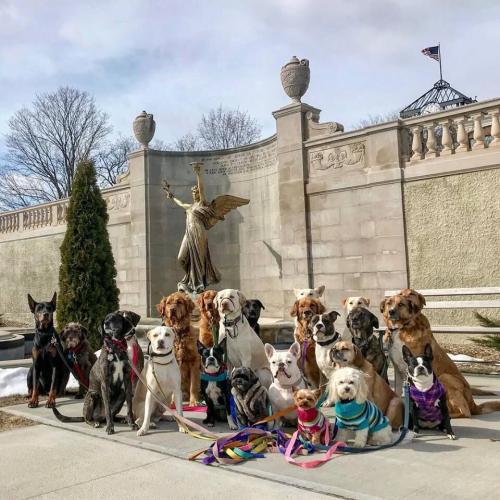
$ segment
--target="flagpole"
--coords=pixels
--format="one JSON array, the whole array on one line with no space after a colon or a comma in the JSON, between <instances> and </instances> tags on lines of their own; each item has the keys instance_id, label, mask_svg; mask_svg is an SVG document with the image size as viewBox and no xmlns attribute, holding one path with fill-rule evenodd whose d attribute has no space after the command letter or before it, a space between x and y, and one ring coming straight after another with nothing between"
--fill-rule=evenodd
<instances>
[{"instance_id":1,"label":"flagpole","mask_svg":"<svg viewBox=\"0 0 500 500\"><path fill-rule=\"evenodd\" d=\"M438 50L439 58L440 74L440 80L442 80L442 69L441 56L440 43L438 43Z\"/></svg>"}]
</instances>

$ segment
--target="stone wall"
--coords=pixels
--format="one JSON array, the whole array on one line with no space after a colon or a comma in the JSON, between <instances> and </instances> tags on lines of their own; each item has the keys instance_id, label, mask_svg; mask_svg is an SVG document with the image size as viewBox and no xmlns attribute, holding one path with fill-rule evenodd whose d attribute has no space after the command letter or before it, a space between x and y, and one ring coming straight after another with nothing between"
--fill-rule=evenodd
<instances>
[{"instance_id":1,"label":"stone wall","mask_svg":"<svg viewBox=\"0 0 500 500\"><path fill-rule=\"evenodd\" d=\"M58 276L60 261L60 246L63 240L66 227L65 218L68 201L64 200L56 203L40 205L31 209L21 210L0 215L0 309L5 315L5 319L31 323L32 319L27 302L27 292L38 300L48 300L58 288ZM117 282L121 292L120 299L123 305L134 309L140 306L131 271L140 255L139 247L133 248L131 244L130 209L130 194L127 186L110 188L104 191L110 217L108 228L118 271Z\"/></svg>"},{"instance_id":2,"label":"stone wall","mask_svg":"<svg viewBox=\"0 0 500 500\"><path fill-rule=\"evenodd\" d=\"M207 199L228 193L251 199L249 204L233 211L208 232L211 257L224 278L217 288L239 288L250 298L260 298L266 307L265 315L285 319L293 302L293 289L326 285L326 306L338 309L344 296L365 295L371 298L375 313L385 291L410 285L419 288L498 286L500 278L498 263L500 208L499 196L500 143L499 100L493 100L406 120L400 120L345 133L337 122L319 123L320 110L303 103L292 103L274 112L277 135L251 145L224 151L181 153L142 149L129 154L129 170L117 186L104 191L110 214L109 229L117 266L121 305L148 316L156 315L156 305L162 296L175 291L183 273L176 258L185 229L185 212L166 198L160 184L167 178L176 197L189 202L195 177L189 162L202 162ZM28 291L38 298L49 297L57 285L59 247L63 237L66 200L21 211L0 214L0 309L9 317L29 317L25 298ZM439 125L442 135L441 144L436 144L434 130ZM446 314L437 317L449 323ZM489 133L491 144L483 139ZM466 319L451 313L462 322Z\"/></svg>"}]
</instances>

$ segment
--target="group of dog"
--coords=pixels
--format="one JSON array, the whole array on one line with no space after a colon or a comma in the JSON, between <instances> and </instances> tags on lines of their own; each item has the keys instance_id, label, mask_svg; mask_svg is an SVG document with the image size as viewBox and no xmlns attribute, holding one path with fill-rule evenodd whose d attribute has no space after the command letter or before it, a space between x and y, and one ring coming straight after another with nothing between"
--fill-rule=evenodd
<instances>
[{"instance_id":1,"label":"group of dog","mask_svg":"<svg viewBox=\"0 0 500 500\"><path fill-rule=\"evenodd\" d=\"M278 415L278 424L295 425L313 444L330 442L332 428L318 406L335 406L336 440L354 439L354 446L390 444L393 430L403 425L404 404L400 396L403 381L409 379L412 413L411 426L417 433L420 427L439 428L455 439L449 417L463 417L500 410L500 400L476 405L469 384L433 337L428 320L422 313L426 298L410 288L382 301L380 308L386 327L385 335L377 335L378 319L369 309L369 300L363 297L345 298L346 330L340 334L333 325L340 314L335 311L327 312L322 299L324 287L313 289L294 290L296 299L290 312L295 321L295 341L287 351L279 351L259 338L259 315L264 306L257 300L248 301L239 290L205 291L197 298L201 315L198 334L190 321L196 304L182 291L163 298L157 307L163 323L147 332L149 358L146 363L134 333L140 317L131 311L116 311L105 318L102 325L103 346L97 360L88 343L84 327L70 322L58 336L52 324L57 295L49 302L38 303L28 296L36 325L32 367L28 375L29 406L37 407L39 394L48 393L47 407L51 407L59 420L87 422L96 426L106 423L106 432L111 435L125 400L127 404L126 422L142 436L163 417L166 402L174 401L177 413L181 416L183 400L195 407L201 395L207 406L205 424L210 427L223 418L232 430L269 421L270 414ZM71 370L80 383L79 397L85 397L82 417L66 417L55 408L55 397L64 391ZM387 376L386 350L396 372L395 390L390 387Z\"/></svg>"}]
</instances>

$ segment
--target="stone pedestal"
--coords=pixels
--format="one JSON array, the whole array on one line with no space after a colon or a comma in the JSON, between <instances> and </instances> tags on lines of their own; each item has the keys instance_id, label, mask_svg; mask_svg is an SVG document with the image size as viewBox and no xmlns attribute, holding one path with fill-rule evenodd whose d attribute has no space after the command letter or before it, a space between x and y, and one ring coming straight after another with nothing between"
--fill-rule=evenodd
<instances>
[{"instance_id":1,"label":"stone pedestal","mask_svg":"<svg viewBox=\"0 0 500 500\"><path fill-rule=\"evenodd\" d=\"M281 228L283 311L287 311L294 299L293 288L305 288L314 286L311 269L310 247L307 236L308 235L307 200L305 192L306 168L306 158L303 142L307 137L307 113L319 114L320 110L303 103L296 103L284 107L272 113L276 120L279 192L279 209Z\"/></svg>"}]
</instances>

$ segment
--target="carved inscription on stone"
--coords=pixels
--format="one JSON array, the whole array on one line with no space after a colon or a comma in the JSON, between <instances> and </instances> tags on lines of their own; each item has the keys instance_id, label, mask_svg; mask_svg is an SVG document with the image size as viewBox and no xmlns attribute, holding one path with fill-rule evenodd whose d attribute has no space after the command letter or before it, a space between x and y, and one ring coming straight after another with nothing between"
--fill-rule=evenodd
<instances>
[{"instance_id":1,"label":"carved inscription on stone","mask_svg":"<svg viewBox=\"0 0 500 500\"><path fill-rule=\"evenodd\" d=\"M107 206L108 211L119 210L123 209L128 207L130 199L130 193L125 193L116 195L105 198Z\"/></svg>"},{"instance_id":2,"label":"carved inscription on stone","mask_svg":"<svg viewBox=\"0 0 500 500\"><path fill-rule=\"evenodd\" d=\"M254 150L238 152L233 154L216 157L206 157L201 160L205 163L205 174L210 175L224 175L247 174L262 170L268 170L275 166L277 162L276 141L273 141L272 143Z\"/></svg>"},{"instance_id":3,"label":"carved inscription on stone","mask_svg":"<svg viewBox=\"0 0 500 500\"><path fill-rule=\"evenodd\" d=\"M313 169L318 170L326 170L331 168L336 169L351 166L359 166L363 167L365 163L365 146L363 142L359 142L343 146L340 146L310 153L310 162Z\"/></svg>"}]
</instances>

